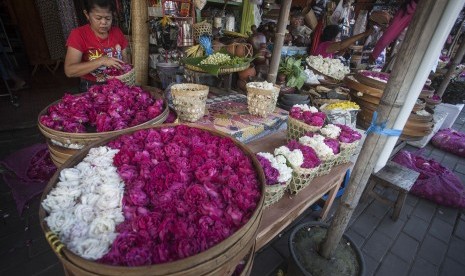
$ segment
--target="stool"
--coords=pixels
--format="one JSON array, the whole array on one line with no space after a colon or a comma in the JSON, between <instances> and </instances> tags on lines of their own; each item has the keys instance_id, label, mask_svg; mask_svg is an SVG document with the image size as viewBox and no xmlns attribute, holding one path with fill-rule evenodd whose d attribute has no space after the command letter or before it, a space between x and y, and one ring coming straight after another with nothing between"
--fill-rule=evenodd
<instances>
[{"instance_id":1,"label":"stool","mask_svg":"<svg viewBox=\"0 0 465 276\"><path fill-rule=\"evenodd\" d=\"M368 186L365 191L362 197L362 200L366 200L369 196L373 196L377 200L394 208L393 213L391 217L395 222L398 218L408 193L420 174L419 173L396 163L390 161L379 171L371 175ZM398 192L397 199L393 202L375 191L375 186L378 184L386 188L391 189Z\"/></svg>"}]
</instances>

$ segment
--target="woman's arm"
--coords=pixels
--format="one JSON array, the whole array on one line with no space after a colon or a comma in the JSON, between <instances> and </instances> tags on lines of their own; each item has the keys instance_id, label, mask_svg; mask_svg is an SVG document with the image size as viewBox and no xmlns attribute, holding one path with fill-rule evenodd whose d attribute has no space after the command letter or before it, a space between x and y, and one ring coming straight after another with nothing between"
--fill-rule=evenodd
<instances>
[{"instance_id":1,"label":"woman's arm","mask_svg":"<svg viewBox=\"0 0 465 276\"><path fill-rule=\"evenodd\" d=\"M357 35L353 36L339 42L335 42L328 46L326 50L327 53L335 53L344 50L350 46L357 41L370 35L373 31L374 30L370 29L366 31Z\"/></svg>"},{"instance_id":2,"label":"woman's arm","mask_svg":"<svg viewBox=\"0 0 465 276\"><path fill-rule=\"evenodd\" d=\"M64 66L64 70L67 77L80 77L89 73L100 67L100 66L113 67L120 69L122 68L121 63L122 65L123 61L105 56L99 58L91 61L85 62L81 62L82 56L82 52L72 47L68 47L65 59Z\"/></svg>"}]
</instances>

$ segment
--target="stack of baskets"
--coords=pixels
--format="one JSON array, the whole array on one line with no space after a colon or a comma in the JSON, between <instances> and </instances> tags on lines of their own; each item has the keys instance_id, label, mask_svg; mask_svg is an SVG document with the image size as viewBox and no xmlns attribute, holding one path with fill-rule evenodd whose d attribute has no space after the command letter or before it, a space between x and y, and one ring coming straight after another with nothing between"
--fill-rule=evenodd
<instances>
[{"instance_id":1,"label":"stack of baskets","mask_svg":"<svg viewBox=\"0 0 465 276\"><path fill-rule=\"evenodd\" d=\"M190 122L195 122L205 115L206 101L209 91L209 87L204 85L189 83L185 83L183 84L176 84L171 87L171 94L173 99L173 103L176 111L180 120Z\"/></svg>"},{"instance_id":2,"label":"stack of baskets","mask_svg":"<svg viewBox=\"0 0 465 276\"><path fill-rule=\"evenodd\" d=\"M276 104L280 89L280 87L276 85L273 85L272 89L258 88L256 82L251 82L246 85L247 92L247 96L248 110L250 114L259 116L266 117L275 110Z\"/></svg>"},{"instance_id":3,"label":"stack of baskets","mask_svg":"<svg viewBox=\"0 0 465 276\"><path fill-rule=\"evenodd\" d=\"M122 130L103 132L74 133L58 131L44 126L40 121L40 117L46 113L50 106L57 104L60 101L56 101L45 108L39 113L38 120L38 127L42 134L46 137L46 141L50 152L51 159L57 167L61 167L62 165L82 148L108 135L121 133L125 131L132 130L142 126L156 125L161 124L165 121L168 116L169 110L168 105L166 102L163 112L158 116L140 125ZM143 86L143 89L150 92L155 98L162 97L157 94L155 88Z\"/></svg>"}]
</instances>

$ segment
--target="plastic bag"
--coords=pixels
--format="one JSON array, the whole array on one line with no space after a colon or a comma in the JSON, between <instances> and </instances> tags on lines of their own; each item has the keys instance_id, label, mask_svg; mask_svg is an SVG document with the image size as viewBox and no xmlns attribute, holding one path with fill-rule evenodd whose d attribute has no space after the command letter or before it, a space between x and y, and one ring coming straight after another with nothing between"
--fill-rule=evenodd
<instances>
[{"instance_id":1,"label":"plastic bag","mask_svg":"<svg viewBox=\"0 0 465 276\"><path fill-rule=\"evenodd\" d=\"M391 160L397 163L420 173L420 175L409 192L419 197L430 200L438 204L450 207L461 208L465 208L465 189L460 180L455 174L435 161L426 159L423 157L407 151L401 151Z\"/></svg>"},{"instance_id":2,"label":"plastic bag","mask_svg":"<svg viewBox=\"0 0 465 276\"><path fill-rule=\"evenodd\" d=\"M465 157L465 133L456 131L452 129L448 128L447 129L443 129L437 132L433 137L431 141L433 145L445 151L447 151L462 157Z\"/></svg>"}]
</instances>

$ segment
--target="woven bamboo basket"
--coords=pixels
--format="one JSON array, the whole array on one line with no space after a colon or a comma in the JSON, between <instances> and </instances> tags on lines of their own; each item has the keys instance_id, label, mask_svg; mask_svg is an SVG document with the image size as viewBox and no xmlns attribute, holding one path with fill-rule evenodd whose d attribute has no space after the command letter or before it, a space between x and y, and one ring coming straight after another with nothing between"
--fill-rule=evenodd
<instances>
[{"instance_id":1,"label":"woven bamboo basket","mask_svg":"<svg viewBox=\"0 0 465 276\"><path fill-rule=\"evenodd\" d=\"M320 159L322 162L319 167L319 169L317 173L316 172L316 176L322 176L328 174L340 156L340 154L338 154L329 157L321 158Z\"/></svg>"},{"instance_id":2,"label":"woven bamboo basket","mask_svg":"<svg viewBox=\"0 0 465 276\"><path fill-rule=\"evenodd\" d=\"M311 126L303 122L289 116L288 118L287 129L287 141L293 140L293 139L297 140L304 135L309 132L316 132L321 129L321 127L313 126Z\"/></svg>"},{"instance_id":3,"label":"woven bamboo basket","mask_svg":"<svg viewBox=\"0 0 465 276\"><path fill-rule=\"evenodd\" d=\"M134 86L136 81L135 70L133 67L130 71L122 75L118 76L107 77L109 78L107 79L117 79L129 86Z\"/></svg>"},{"instance_id":4,"label":"woven bamboo basket","mask_svg":"<svg viewBox=\"0 0 465 276\"><path fill-rule=\"evenodd\" d=\"M209 36L213 35L212 34L212 24L205 21L204 21L197 23L193 24L193 37L196 42L198 42L200 37L200 36L205 34Z\"/></svg>"},{"instance_id":5,"label":"woven bamboo basket","mask_svg":"<svg viewBox=\"0 0 465 276\"><path fill-rule=\"evenodd\" d=\"M68 148L65 146L60 146L52 143L51 139L63 145L75 144L85 146L109 135L121 133L130 130L138 129L138 127L145 126L162 124L166 119L169 113L168 105L165 100L165 106L163 112L157 117L142 124L122 130L103 132L77 133L72 133L54 130L43 125L40 121L40 117L46 113L50 106L57 104L60 101L56 101L45 108L39 113L38 120L38 127L40 131L47 139L47 143L51 156L52 161L59 167L78 150ZM162 97L154 87L142 86L143 89L150 92L154 98L158 98Z\"/></svg>"},{"instance_id":6,"label":"woven bamboo basket","mask_svg":"<svg viewBox=\"0 0 465 276\"><path fill-rule=\"evenodd\" d=\"M254 167L257 171L261 188L261 197L254 212L247 223L226 239L205 251L190 257L167 263L148 266L128 267L109 265L99 263L85 259L68 250L61 242L56 235L52 233L45 220L47 214L41 205L39 211L39 217L41 226L47 240L57 256L63 264L66 275L82 275L133 276L146 275L157 276L168 275L172 276L201 275L231 275L235 269L237 264L249 254L247 263L241 275L247 275L250 271L256 237L263 212L265 182L266 182L263 170L254 153L239 141L221 132L188 123L188 126L198 128L209 132L217 136L231 138L236 145L251 159ZM178 124L168 124L160 126L139 127L135 130L129 130L108 136L87 146L67 161L53 176L44 190L41 200L42 202L58 182L60 173L63 169L73 167L80 163L92 148L104 145L121 135L133 133L134 131L142 129L172 127Z\"/></svg>"},{"instance_id":7,"label":"woven bamboo basket","mask_svg":"<svg viewBox=\"0 0 465 276\"><path fill-rule=\"evenodd\" d=\"M301 168L294 168L293 171L291 180L289 184L289 190L291 194L296 194L303 189L308 186L316 175L319 170L319 166L314 168L309 169Z\"/></svg>"},{"instance_id":8,"label":"woven bamboo basket","mask_svg":"<svg viewBox=\"0 0 465 276\"><path fill-rule=\"evenodd\" d=\"M265 195L264 206L265 208L279 201L283 196L285 192L288 188L291 180L284 184L279 183L274 185L266 185L265 188Z\"/></svg>"},{"instance_id":9,"label":"woven bamboo basket","mask_svg":"<svg viewBox=\"0 0 465 276\"><path fill-rule=\"evenodd\" d=\"M280 86L274 85L273 89L269 90L257 88L252 86L255 83L251 82L246 85L247 93L247 98L248 110L250 114L259 116L266 117L275 110L276 104L280 89Z\"/></svg>"},{"instance_id":10,"label":"woven bamboo basket","mask_svg":"<svg viewBox=\"0 0 465 276\"><path fill-rule=\"evenodd\" d=\"M231 67L222 67L220 68L218 73L219 75L233 73L242 71L250 67L250 62L248 62L246 63ZM190 70L202 73L207 73L206 71L199 67L194 65L186 64L185 63L185 68L189 69Z\"/></svg>"},{"instance_id":11,"label":"woven bamboo basket","mask_svg":"<svg viewBox=\"0 0 465 276\"><path fill-rule=\"evenodd\" d=\"M171 87L171 92L174 106L179 118L183 121L194 122L203 117L205 113L206 101L208 94L209 90L208 86L190 83L186 83L184 84L176 84Z\"/></svg>"}]
</instances>

